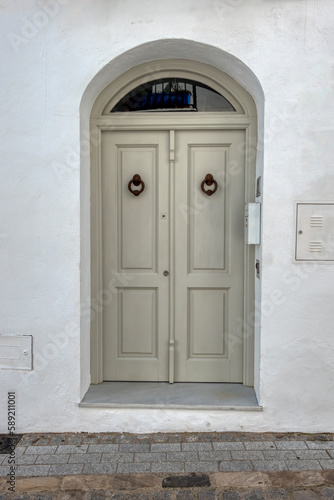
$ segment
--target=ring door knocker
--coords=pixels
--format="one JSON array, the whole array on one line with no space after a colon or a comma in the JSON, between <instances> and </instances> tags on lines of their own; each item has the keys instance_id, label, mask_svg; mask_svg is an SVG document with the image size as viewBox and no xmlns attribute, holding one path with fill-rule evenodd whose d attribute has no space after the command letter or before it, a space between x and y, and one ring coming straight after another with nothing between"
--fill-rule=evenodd
<instances>
[{"instance_id":1,"label":"ring door knocker","mask_svg":"<svg viewBox=\"0 0 334 500\"><path fill-rule=\"evenodd\" d=\"M218 186L217 182L214 178L212 174L208 173L210 174L207 174L201 184L201 189L203 193L209 196L212 196L217 190ZM214 187L215 188L206 190L204 187L206 185L210 187L210 186L214 185Z\"/></svg>"},{"instance_id":2,"label":"ring door knocker","mask_svg":"<svg viewBox=\"0 0 334 500\"><path fill-rule=\"evenodd\" d=\"M128 184L128 188L131 193L135 196L139 196L144 190L145 188L145 184L142 180L140 175L139 174L135 174ZM132 188L132 184L137 187L140 185L141 185L141 189L139 190L133 190Z\"/></svg>"}]
</instances>

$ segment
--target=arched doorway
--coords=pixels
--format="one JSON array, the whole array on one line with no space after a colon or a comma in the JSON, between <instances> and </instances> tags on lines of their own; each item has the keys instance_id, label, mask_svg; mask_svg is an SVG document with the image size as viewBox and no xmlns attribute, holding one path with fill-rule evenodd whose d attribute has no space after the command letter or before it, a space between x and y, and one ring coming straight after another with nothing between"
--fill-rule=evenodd
<instances>
[{"instance_id":1,"label":"arched doorway","mask_svg":"<svg viewBox=\"0 0 334 500\"><path fill-rule=\"evenodd\" d=\"M253 335L249 328L245 336L244 319L251 315L254 302L254 248L244 243L244 204L255 198L255 157L248 153L256 135L256 108L250 95L234 80L213 66L188 60L166 60L143 64L127 71L105 88L94 104L91 117L91 132L94 138L92 152L92 242L92 297L103 294L103 307L98 311L92 324L91 340L92 382L117 381L230 382L253 385ZM200 88L219 96L229 104L224 108L221 100L207 97L203 108L194 98L194 88L198 98ZM192 84L191 99L171 96L174 82L178 84L174 92L179 94ZM170 103L172 98L179 99L177 106ZM161 98L166 100L165 108L161 103Z\"/></svg>"}]
</instances>

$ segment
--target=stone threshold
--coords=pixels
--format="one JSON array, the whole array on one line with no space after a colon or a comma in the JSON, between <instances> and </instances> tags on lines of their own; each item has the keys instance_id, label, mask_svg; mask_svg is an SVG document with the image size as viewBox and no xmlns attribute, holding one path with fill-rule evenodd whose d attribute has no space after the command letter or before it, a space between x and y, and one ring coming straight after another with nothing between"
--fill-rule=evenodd
<instances>
[{"instance_id":1,"label":"stone threshold","mask_svg":"<svg viewBox=\"0 0 334 500\"><path fill-rule=\"evenodd\" d=\"M245 411L260 411L264 410L258 403L254 389L241 384L213 383L177 383L171 384L164 382L104 382L100 384L90 386L85 396L79 404L80 407L93 408L99 407L104 408L130 408L179 409Z\"/></svg>"}]
</instances>

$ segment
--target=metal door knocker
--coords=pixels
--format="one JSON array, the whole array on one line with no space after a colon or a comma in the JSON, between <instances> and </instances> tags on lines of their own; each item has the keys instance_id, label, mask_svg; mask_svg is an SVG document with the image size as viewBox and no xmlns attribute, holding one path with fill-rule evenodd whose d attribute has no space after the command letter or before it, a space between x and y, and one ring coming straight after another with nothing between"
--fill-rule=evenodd
<instances>
[{"instance_id":1,"label":"metal door knocker","mask_svg":"<svg viewBox=\"0 0 334 500\"><path fill-rule=\"evenodd\" d=\"M142 180L140 175L139 174L135 174L128 184L128 188L131 193L135 196L138 196L143 192L145 188L145 184ZM139 190L133 190L132 188L132 184L134 184L134 186L137 186L141 185L141 189Z\"/></svg>"},{"instance_id":2,"label":"metal door knocker","mask_svg":"<svg viewBox=\"0 0 334 500\"><path fill-rule=\"evenodd\" d=\"M217 190L218 186L217 182L214 178L213 175L209 173L210 174L207 174L201 184L201 189L203 193L209 196L212 196ZM209 189L207 191L204 187L204 185L210 186L214 185L214 189Z\"/></svg>"}]
</instances>

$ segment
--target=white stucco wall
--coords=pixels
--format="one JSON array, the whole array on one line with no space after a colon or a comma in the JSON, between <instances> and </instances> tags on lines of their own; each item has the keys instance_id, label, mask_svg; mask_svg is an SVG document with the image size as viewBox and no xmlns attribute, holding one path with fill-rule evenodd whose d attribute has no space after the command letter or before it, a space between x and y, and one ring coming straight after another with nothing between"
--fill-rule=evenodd
<instances>
[{"instance_id":1,"label":"white stucco wall","mask_svg":"<svg viewBox=\"0 0 334 500\"><path fill-rule=\"evenodd\" d=\"M0 433L6 430L6 392L15 389L17 396L17 430L23 432L46 431L198 431L202 430L291 431L334 431L334 307L334 265L294 263L295 201L334 201L333 78L333 27L334 6L332 0L189 0L164 2L160 0L94 0L1 0L1 180L2 210L1 247L0 334L25 334L34 336L34 371L0 370ZM89 343L87 315L80 315L80 300L86 314L89 294L89 165L87 151L87 134L90 109L99 92L114 78L137 63L168 57L186 57L214 65L230 74L250 92L258 106L260 142L258 168L263 164L263 218L261 283L257 283L258 298L262 292L261 338L256 351L256 386L264 412L244 412L83 409L77 405L89 384Z\"/></svg>"}]
</instances>

